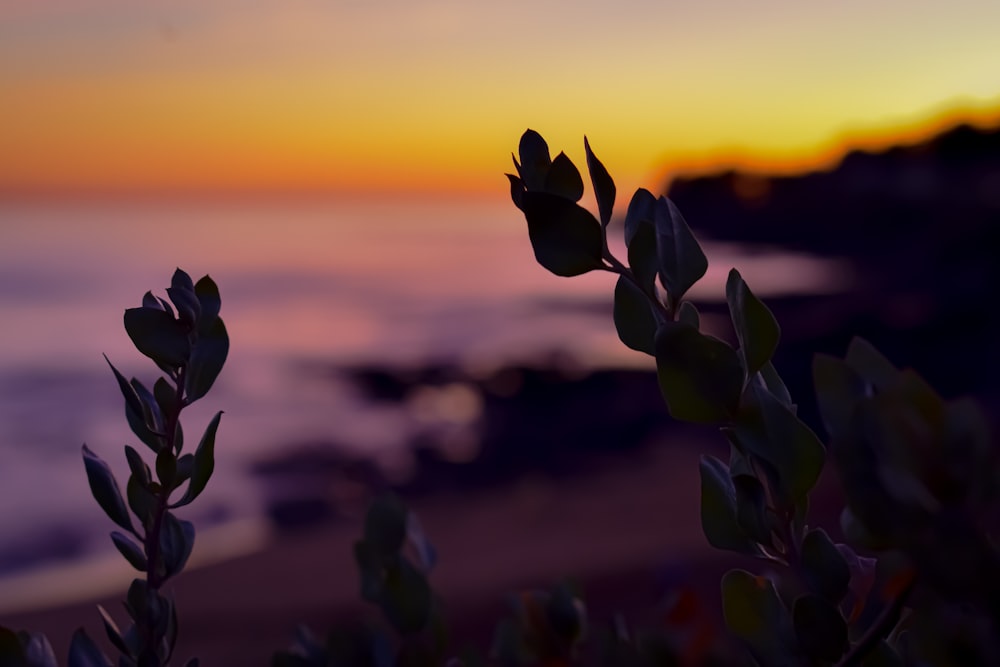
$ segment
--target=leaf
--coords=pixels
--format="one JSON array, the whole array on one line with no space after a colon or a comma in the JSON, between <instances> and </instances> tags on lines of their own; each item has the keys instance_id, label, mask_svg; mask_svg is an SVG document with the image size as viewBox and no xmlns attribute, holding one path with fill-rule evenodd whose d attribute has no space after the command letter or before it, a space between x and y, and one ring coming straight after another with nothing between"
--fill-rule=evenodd
<instances>
[{"instance_id":1,"label":"leaf","mask_svg":"<svg viewBox=\"0 0 1000 667\"><path fill-rule=\"evenodd\" d=\"M518 168L520 177L524 182L528 191L544 191L546 175L551 164L548 146L540 134L528 128L522 136L519 143L520 164L515 163Z\"/></svg>"},{"instance_id":2,"label":"leaf","mask_svg":"<svg viewBox=\"0 0 1000 667\"><path fill-rule=\"evenodd\" d=\"M800 552L803 575L810 590L835 604L839 604L847 592L851 576L849 568L841 552L821 527L809 531L803 539Z\"/></svg>"},{"instance_id":3,"label":"leaf","mask_svg":"<svg viewBox=\"0 0 1000 667\"><path fill-rule=\"evenodd\" d=\"M768 361L759 371L762 380L767 390L784 405L789 408L792 412L796 412L796 407L785 384L775 368L772 362Z\"/></svg>"},{"instance_id":4,"label":"leaf","mask_svg":"<svg viewBox=\"0 0 1000 667\"><path fill-rule=\"evenodd\" d=\"M684 295L707 271L708 261L686 222L673 203L665 197L661 197L656 201L655 214L655 226L657 237L657 251L661 281L673 303L679 303Z\"/></svg>"},{"instance_id":5,"label":"leaf","mask_svg":"<svg viewBox=\"0 0 1000 667\"><path fill-rule=\"evenodd\" d=\"M106 355L103 356L113 372L118 383L121 392L126 402L126 408L127 412L132 412L140 417L143 413L142 405L132 386L110 361Z\"/></svg>"},{"instance_id":6,"label":"leaf","mask_svg":"<svg viewBox=\"0 0 1000 667\"><path fill-rule=\"evenodd\" d=\"M194 292L193 288L170 287L166 290L177 311L179 321L185 326L193 328L195 327L200 318L201 312L200 302Z\"/></svg>"},{"instance_id":7,"label":"leaf","mask_svg":"<svg viewBox=\"0 0 1000 667\"><path fill-rule=\"evenodd\" d=\"M860 399L864 398L867 393L866 383L862 378L847 362L825 354L814 355L812 370L818 407L825 429L832 440L844 437L851 427L853 413Z\"/></svg>"},{"instance_id":8,"label":"leaf","mask_svg":"<svg viewBox=\"0 0 1000 667\"><path fill-rule=\"evenodd\" d=\"M198 338L192 350L185 378L185 390L188 402L193 402L203 397L210 390L221 371L227 358L229 349L229 340L227 331L222 319L217 317L207 331Z\"/></svg>"},{"instance_id":9,"label":"leaf","mask_svg":"<svg viewBox=\"0 0 1000 667\"><path fill-rule=\"evenodd\" d=\"M549 193L528 191L524 195L523 208L535 257L539 264L554 274L567 277L579 275L603 267L603 239L600 224L592 214L569 200Z\"/></svg>"},{"instance_id":10,"label":"leaf","mask_svg":"<svg viewBox=\"0 0 1000 667\"><path fill-rule=\"evenodd\" d=\"M158 434L164 434L164 418L157 401L154 395L137 378L132 378L130 383L139 398L142 408L143 421L149 430L157 439L158 444L162 445Z\"/></svg>"},{"instance_id":11,"label":"leaf","mask_svg":"<svg viewBox=\"0 0 1000 667\"><path fill-rule=\"evenodd\" d=\"M128 501L128 505L135 514L144 528L149 528L151 518L156 514L159 500L156 497L149 489L150 484L141 484L135 476L130 476L127 484L126 493Z\"/></svg>"},{"instance_id":12,"label":"leaf","mask_svg":"<svg viewBox=\"0 0 1000 667\"><path fill-rule=\"evenodd\" d=\"M518 209L523 211L523 196L526 189L523 181L518 177L511 174L505 174L509 180L511 200Z\"/></svg>"},{"instance_id":13,"label":"leaf","mask_svg":"<svg viewBox=\"0 0 1000 667\"><path fill-rule=\"evenodd\" d=\"M194 454L186 454L178 458L176 471L175 484L179 486L189 479L193 473L194 467Z\"/></svg>"},{"instance_id":14,"label":"leaf","mask_svg":"<svg viewBox=\"0 0 1000 667\"><path fill-rule=\"evenodd\" d=\"M736 415L743 375L737 353L725 342L703 334L686 324L675 322L667 322L660 326L655 339L655 352L660 388L672 416L680 420L704 423L726 422Z\"/></svg>"},{"instance_id":15,"label":"leaf","mask_svg":"<svg viewBox=\"0 0 1000 667\"><path fill-rule=\"evenodd\" d=\"M655 196L646 189L640 188L634 194L630 201L627 211L624 226L624 236L626 245L630 247L636 235L643 226L648 226L655 231L655 215L657 201Z\"/></svg>"},{"instance_id":16,"label":"leaf","mask_svg":"<svg viewBox=\"0 0 1000 667\"><path fill-rule=\"evenodd\" d=\"M202 335L211 328L221 309L221 296L218 286L209 275L205 275L194 284L194 292L200 304L201 312L198 327L198 335Z\"/></svg>"},{"instance_id":17,"label":"leaf","mask_svg":"<svg viewBox=\"0 0 1000 667\"><path fill-rule=\"evenodd\" d=\"M176 472L177 459L172 449L168 447L165 447L157 454L155 462L158 480L163 487L172 491L175 487L174 485Z\"/></svg>"},{"instance_id":18,"label":"leaf","mask_svg":"<svg viewBox=\"0 0 1000 667\"><path fill-rule=\"evenodd\" d=\"M132 308L125 311L124 320L126 331L136 347L140 352L158 363L172 367L179 367L185 364L190 354L190 343L184 326L169 314L161 310L149 308Z\"/></svg>"},{"instance_id":19,"label":"leaf","mask_svg":"<svg viewBox=\"0 0 1000 667\"><path fill-rule=\"evenodd\" d=\"M154 384L153 392L156 402L162 415L167 415L178 411L176 392L175 388L164 378L159 377Z\"/></svg>"},{"instance_id":20,"label":"leaf","mask_svg":"<svg viewBox=\"0 0 1000 667\"><path fill-rule=\"evenodd\" d=\"M98 603L97 607L108 638L118 651L127 656L132 654L130 647L126 644L122 633L113 619L103 606Z\"/></svg>"},{"instance_id":21,"label":"leaf","mask_svg":"<svg viewBox=\"0 0 1000 667\"><path fill-rule=\"evenodd\" d=\"M655 355L655 347L654 343L658 322L648 298L628 277L620 276L615 287L613 317L620 340L629 348L651 355Z\"/></svg>"},{"instance_id":22,"label":"leaf","mask_svg":"<svg viewBox=\"0 0 1000 667\"><path fill-rule=\"evenodd\" d=\"M82 450L85 469L92 495L105 513L113 522L128 531L134 533L132 524L118 485L108 465L84 444Z\"/></svg>"},{"instance_id":23,"label":"leaf","mask_svg":"<svg viewBox=\"0 0 1000 667\"><path fill-rule=\"evenodd\" d=\"M744 533L756 542L768 547L773 546L773 538L771 528L768 520L766 494L762 483L753 475L737 475L732 478L735 490L736 512L737 522Z\"/></svg>"},{"instance_id":24,"label":"leaf","mask_svg":"<svg viewBox=\"0 0 1000 667\"><path fill-rule=\"evenodd\" d=\"M136 450L130 446L126 445L125 448L126 458L129 465L132 476L136 477L141 484L148 485L152 481L150 468L142 459Z\"/></svg>"},{"instance_id":25,"label":"leaf","mask_svg":"<svg viewBox=\"0 0 1000 667\"><path fill-rule=\"evenodd\" d=\"M848 648L848 631L846 623L838 610L829 600L814 594L806 594L795 600L793 612L793 623L800 647L812 658L829 662L836 662Z\"/></svg>"},{"instance_id":26,"label":"leaf","mask_svg":"<svg viewBox=\"0 0 1000 667\"><path fill-rule=\"evenodd\" d=\"M585 149L588 168L598 207L602 226L607 227L611 220L616 194L616 187L612 178L603 164L592 151L588 139L584 136Z\"/></svg>"},{"instance_id":27,"label":"leaf","mask_svg":"<svg viewBox=\"0 0 1000 667\"><path fill-rule=\"evenodd\" d=\"M386 556L398 554L404 546L407 534L407 520L408 511L399 499L391 495L383 495L374 499L366 514L364 524L364 541L372 547L379 556Z\"/></svg>"},{"instance_id":28,"label":"leaf","mask_svg":"<svg viewBox=\"0 0 1000 667\"><path fill-rule=\"evenodd\" d=\"M878 390L883 390L894 382L899 372L893 364L885 357L869 342L859 337L854 337L850 343L845 358L846 363L859 375Z\"/></svg>"},{"instance_id":29,"label":"leaf","mask_svg":"<svg viewBox=\"0 0 1000 667\"><path fill-rule=\"evenodd\" d=\"M780 328L772 313L751 291L736 269L731 269L726 286L726 295L731 317L740 346L739 352L744 361L745 374L747 382L770 361L777 347L780 336Z\"/></svg>"},{"instance_id":30,"label":"leaf","mask_svg":"<svg viewBox=\"0 0 1000 667\"><path fill-rule=\"evenodd\" d=\"M48 639L43 633L37 632L20 632L18 635L23 651L25 663L25 667L58 667L58 663L51 645Z\"/></svg>"},{"instance_id":31,"label":"leaf","mask_svg":"<svg viewBox=\"0 0 1000 667\"><path fill-rule=\"evenodd\" d=\"M698 310L691 301L683 301L678 308L677 317L677 321L685 324L697 330L700 329L700 316Z\"/></svg>"},{"instance_id":32,"label":"leaf","mask_svg":"<svg viewBox=\"0 0 1000 667\"><path fill-rule=\"evenodd\" d=\"M179 519L170 512L165 512L163 520L163 525L160 535L160 546L165 578L174 576L182 571L193 549L195 538L195 528L191 522Z\"/></svg>"},{"instance_id":33,"label":"leaf","mask_svg":"<svg viewBox=\"0 0 1000 667\"><path fill-rule=\"evenodd\" d=\"M177 267L171 279L171 287L182 290L192 292L194 291L194 285L189 275L184 271Z\"/></svg>"},{"instance_id":34,"label":"leaf","mask_svg":"<svg viewBox=\"0 0 1000 667\"><path fill-rule=\"evenodd\" d=\"M791 623L786 609L780 600L772 582L764 577L755 576L746 571L735 569L726 573L722 580L723 613L727 626L734 635L748 644L761 665L785 665L796 664L793 658L794 650Z\"/></svg>"},{"instance_id":35,"label":"leaf","mask_svg":"<svg viewBox=\"0 0 1000 667\"><path fill-rule=\"evenodd\" d=\"M195 452L190 482L186 491L181 500L170 506L174 509L191 503L204 490L214 470L214 450L216 434L223 412L219 410L209 423Z\"/></svg>"},{"instance_id":36,"label":"leaf","mask_svg":"<svg viewBox=\"0 0 1000 667\"><path fill-rule=\"evenodd\" d=\"M142 548L121 532L115 531L111 533L111 538L115 546L125 559L138 571L143 572L147 572L148 563Z\"/></svg>"},{"instance_id":37,"label":"leaf","mask_svg":"<svg viewBox=\"0 0 1000 667\"><path fill-rule=\"evenodd\" d=\"M795 503L802 502L817 481L825 460L825 448L809 427L793 412L770 392L756 384L751 384L744 393L739 416L735 425L727 431L743 448L770 464L778 475L781 487Z\"/></svg>"},{"instance_id":38,"label":"leaf","mask_svg":"<svg viewBox=\"0 0 1000 667\"><path fill-rule=\"evenodd\" d=\"M656 277L659 269L658 264L656 245L656 233L651 224L640 226L627 250L627 258L634 277L647 293L655 294Z\"/></svg>"},{"instance_id":39,"label":"leaf","mask_svg":"<svg viewBox=\"0 0 1000 667\"><path fill-rule=\"evenodd\" d=\"M545 179L545 192L576 202L583 196L584 186L581 175L576 167L564 153L560 152L552 162Z\"/></svg>"},{"instance_id":40,"label":"leaf","mask_svg":"<svg viewBox=\"0 0 1000 667\"><path fill-rule=\"evenodd\" d=\"M760 549L747 535L739 525L737 518L735 487L725 464L713 456L702 456L700 462L701 490L701 521L703 532L709 543L715 548L747 554L756 555L760 554Z\"/></svg>"},{"instance_id":41,"label":"leaf","mask_svg":"<svg viewBox=\"0 0 1000 667\"><path fill-rule=\"evenodd\" d=\"M78 628L74 633L71 642L68 659L67 667L111 667L111 663L92 639L86 633L83 628Z\"/></svg>"}]
</instances>

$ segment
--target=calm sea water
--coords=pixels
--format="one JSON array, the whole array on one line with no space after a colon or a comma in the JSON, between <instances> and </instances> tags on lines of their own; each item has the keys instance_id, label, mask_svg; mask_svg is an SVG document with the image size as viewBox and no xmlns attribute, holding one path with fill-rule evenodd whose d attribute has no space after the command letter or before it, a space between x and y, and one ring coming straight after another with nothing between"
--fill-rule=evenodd
<instances>
[{"instance_id":1,"label":"calm sea water","mask_svg":"<svg viewBox=\"0 0 1000 667\"><path fill-rule=\"evenodd\" d=\"M593 365L649 364L649 359L625 349L617 340L610 317L613 278L607 273L566 280L549 275L534 262L522 217L507 201L322 201L320 202L0 204L0 572L11 574L44 563L110 551L109 522L90 500L79 452L83 442L109 461L121 482L127 478L121 447L136 442L124 423L122 400L102 352L125 374L153 384L156 368L133 349L122 327L122 310L137 305L146 289L163 295L175 266L185 269L195 279L208 272L220 286L231 345L229 361L212 393L187 413L187 438L194 441L215 410L225 410L217 446L218 465L210 487L187 516L208 524L223 524L261 515L261 494L246 470L252 461L297 441L332 440L377 458L387 466L406 465L403 444L415 421L406 409L368 405L349 386L302 372L303 364L418 363L449 359L480 370L558 349ZM693 296L718 299L729 267L737 265L758 293L809 292L841 285L840 266L812 258L782 253L745 253L736 247L708 243L711 271ZM591 306L606 303L606 314Z\"/></svg>"}]
</instances>

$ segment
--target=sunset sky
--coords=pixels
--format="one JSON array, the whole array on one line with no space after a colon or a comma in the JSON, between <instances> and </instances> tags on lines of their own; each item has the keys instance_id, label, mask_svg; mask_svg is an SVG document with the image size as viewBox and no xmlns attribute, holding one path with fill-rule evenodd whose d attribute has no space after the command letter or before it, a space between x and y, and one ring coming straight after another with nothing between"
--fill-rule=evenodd
<instances>
[{"instance_id":1,"label":"sunset sky","mask_svg":"<svg viewBox=\"0 0 1000 667\"><path fill-rule=\"evenodd\" d=\"M486 3L473 0L171 0L78 0L68 1L0 0L0 193L289 191L504 192L511 151L525 127L532 127L581 163L584 133L625 190L641 185L655 187L670 167L734 162L769 167L815 165L837 153L845 142L875 144L960 115L987 121L1000 115L1000 4L994 0L804 2L797 0L671 2L644 0L554 2L517 0Z\"/></svg>"}]
</instances>

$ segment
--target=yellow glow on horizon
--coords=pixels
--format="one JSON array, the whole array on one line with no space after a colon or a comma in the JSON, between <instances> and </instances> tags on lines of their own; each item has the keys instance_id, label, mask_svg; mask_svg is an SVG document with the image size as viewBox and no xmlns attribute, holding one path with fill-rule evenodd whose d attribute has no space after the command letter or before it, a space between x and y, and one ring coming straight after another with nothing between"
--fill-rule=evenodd
<instances>
[{"instance_id":1,"label":"yellow glow on horizon","mask_svg":"<svg viewBox=\"0 0 1000 667\"><path fill-rule=\"evenodd\" d=\"M72 16L22 3L0 29L0 192L92 191L99 192L503 192L511 153L526 126L542 132L554 152L564 150L582 167L584 133L625 192L641 185L657 189L667 173L734 166L783 171L826 165L845 149L918 137L945 117L1000 118L1000 82L992 65L1000 60L1000 43L988 27L1000 21L1000 6L967 0L962 11L909 3L903 25L893 11L854 4L809 9L785 0L770 0L752 10L725 0L670 11L648 2L632 0L628 11L609 12L601 3L536 5L518 0L499 8L449 1L322 4L303 0L285 5L228 0L208 8L192 2L155 2L143 10L116 0L93 0Z\"/></svg>"}]
</instances>

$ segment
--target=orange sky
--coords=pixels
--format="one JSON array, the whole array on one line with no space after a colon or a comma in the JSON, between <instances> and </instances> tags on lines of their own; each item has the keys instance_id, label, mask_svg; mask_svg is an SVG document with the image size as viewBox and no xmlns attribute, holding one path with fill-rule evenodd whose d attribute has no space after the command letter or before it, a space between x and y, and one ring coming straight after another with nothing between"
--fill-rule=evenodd
<instances>
[{"instance_id":1,"label":"orange sky","mask_svg":"<svg viewBox=\"0 0 1000 667\"><path fill-rule=\"evenodd\" d=\"M524 128L531 126L581 163L584 132L623 190L656 185L673 164L707 166L729 162L787 168L827 161L849 143L880 144L901 133L913 137L957 113L985 122L1000 117L1000 39L1000 2L918 1L811 3L771 0L754 3L714 0L674 7L652 0L480 3L450 0L271 0L167 1L83 0L47 3L0 1L0 192L305 191L504 192L511 151Z\"/></svg>"}]
</instances>

